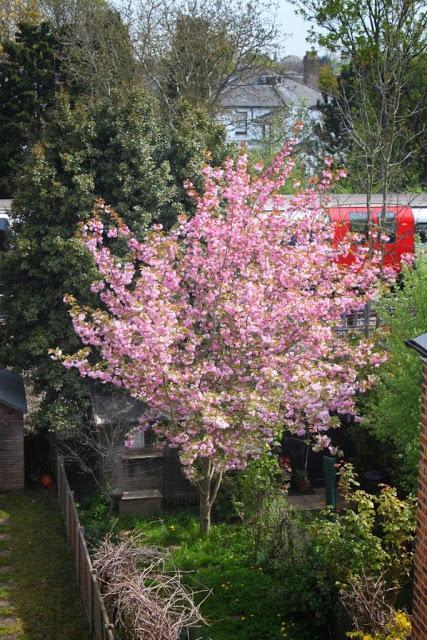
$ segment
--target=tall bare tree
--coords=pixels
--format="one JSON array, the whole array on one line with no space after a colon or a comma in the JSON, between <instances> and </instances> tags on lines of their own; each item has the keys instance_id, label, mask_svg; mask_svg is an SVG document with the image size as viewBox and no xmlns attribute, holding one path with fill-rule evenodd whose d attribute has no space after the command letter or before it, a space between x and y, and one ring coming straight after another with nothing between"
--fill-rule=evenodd
<instances>
[{"instance_id":1,"label":"tall bare tree","mask_svg":"<svg viewBox=\"0 0 427 640\"><path fill-rule=\"evenodd\" d=\"M161 98L167 111L173 111L174 100L184 98L196 104L201 104L211 113L215 112L220 94L230 82L252 69L261 56L273 56L277 54L280 40L276 26L275 6L264 2L256 3L220 0L133 0L127 10L136 53L144 77Z\"/></svg>"},{"instance_id":2,"label":"tall bare tree","mask_svg":"<svg viewBox=\"0 0 427 640\"><path fill-rule=\"evenodd\" d=\"M133 49L128 30L118 10L110 3L105 0L38 0L43 17L49 21L61 45L65 65L70 80L94 96L110 96L115 88L124 89L134 87L135 73L135 61Z\"/></svg>"},{"instance_id":3,"label":"tall bare tree","mask_svg":"<svg viewBox=\"0 0 427 640\"><path fill-rule=\"evenodd\" d=\"M333 51L338 51L348 66L347 81L340 83L340 93L337 102L345 132L351 148L350 162L357 175L355 182L362 191L366 192L368 208L373 188L383 194L383 223L387 200L391 188L405 189L405 170L411 159L426 141L424 124L427 116L427 108L425 91L418 93L413 89L422 84L422 78L418 77L420 60L425 60L424 73L427 73L427 14L425 0L291 0L301 14L315 24L312 36L321 44ZM323 32L315 34L316 27L320 27Z\"/></svg>"}]
</instances>

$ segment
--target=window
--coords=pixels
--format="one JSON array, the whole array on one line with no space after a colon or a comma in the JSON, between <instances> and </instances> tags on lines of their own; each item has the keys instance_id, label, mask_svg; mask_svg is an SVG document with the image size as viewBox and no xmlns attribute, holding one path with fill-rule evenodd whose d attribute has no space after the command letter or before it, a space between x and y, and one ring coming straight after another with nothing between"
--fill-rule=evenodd
<instances>
[{"instance_id":1,"label":"window","mask_svg":"<svg viewBox=\"0 0 427 640\"><path fill-rule=\"evenodd\" d=\"M366 211L359 211L357 212L352 212L349 214L350 224L350 229L352 233L356 233L365 236L367 241L368 235L368 215Z\"/></svg>"},{"instance_id":2,"label":"window","mask_svg":"<svg viewBox=\"0 0 427 640\"><path fill-rule=\"evenodd\" d=\"M396 240L396 217L394 212L385 212L385 219L382 220L381 231L388 236L388 243L394 243ZM379 217L381 221L381 213L378 213Z\"/></svg>"},{"instance_id":3,"label":"window","mask_svg":"<svg viewBox=\"0 0 427 640\"><path fill-rule=\"evenodd\" d=\"M248 124L248 115L246 111L238 111L237 113L236 111L235 124L235 133L238 134L242 135L243 134L247 134Z\"/></svg>"},{"instance_id":4,"label":"window","mask_svg":"<svg viewBox=\"0 0 427 640\"><path fill-rule=\"evenodd\" d=\"M417 223L416 226L416 233L419 237L419 242L423 244L427 243L427 223Z\"/></svg>"}]
</instances>

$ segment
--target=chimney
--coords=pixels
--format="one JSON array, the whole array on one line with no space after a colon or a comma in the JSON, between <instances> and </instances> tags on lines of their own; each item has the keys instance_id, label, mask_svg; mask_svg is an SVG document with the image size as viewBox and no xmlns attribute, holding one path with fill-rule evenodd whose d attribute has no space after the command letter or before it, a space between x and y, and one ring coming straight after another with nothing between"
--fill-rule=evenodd
<instances>
[{"instance_id":1,"label":"chimney","mask_svg":"<svg viewBox=\"0 0 427 640\"><path fill-rule=\"evenodd\" d=\"M320 65L320 61L317 54L316 50L312 49L311 51L307 51L304 57L303 62L303 83L313 88L318 89L319 87Z\"/></svg>"}]
</instances>

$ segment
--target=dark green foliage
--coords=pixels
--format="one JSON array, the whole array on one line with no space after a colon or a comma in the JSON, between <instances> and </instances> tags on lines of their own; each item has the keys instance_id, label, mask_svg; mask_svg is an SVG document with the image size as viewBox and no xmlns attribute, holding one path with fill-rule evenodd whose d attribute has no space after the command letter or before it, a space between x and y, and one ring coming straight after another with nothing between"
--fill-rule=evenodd
<instances>
[{"instance_id":1,"label":"dark green foliage","mask_svg":"<svg viewBox=\"0 0 427 640\"><path fill-rule=\"evenodd\" d=\"M156 99L141 90L135 90L123 96L117 92L110 98L87 104L83 100L73 106L66 95L59 95L57 109L52 114L42 140L34 146L18 177L13 209L14 222L11 236L12 252L0 255L0 264L4 293L2 307L7 319L4 338L0 347L0 362L30 373L37 392L43 392L44 396L38 424L55 430L84 421L88 408L87 387L74 372L66 371L61 365L50 360L48 350L57 346L72 353L79 347L62 297L67 292L87 304L91 300L89 288L95 276L89 256L76 236L78 225L89 218L95 198L102 197L115 208L135 233L142 238L151 223L161 223L170 228L185 203L185 197L181 185L185 177L192 178L203 162L207 145L218 145L215 159L224 159L225 149L219 127L208 123L198 112L194 115L187 106L180 121L178 118L172 139L164 128Z\"/></svg>"},{"instance_id":2,"label":"dark green foliage","mask_svg":"<svg viewBox=\"0 0 427 640\"><path fill-rule=\"evenodd\" d=\"M389 465L388 470L397 486L404 492L416 491L419 453L419 429L421 410L422 363L418 355L404 345L404 341L426 332L427 328L427 266L424 259L420 257L415 270L409 269L405 272L403 287L383 300L378 310L385 326L379 338L381 347L387 351L388 359L378 372L379 382L368 394L362 409L366 415L366 426L389 453L388 459Z\"/></svg>"},{"instance_id":3,"label":"dark green foliage","mask_svg":"<svg viewBox=\"0 0 427 640\"><path fill-rule=\"evenodd\" d=\"M276 526L276 535L285 541L280 550L280 556L275 552L269 554L269 563L282 578L282 594L286 616L301 628L301 638L325 638L335 628L339 589L348 583L349 577L362 575L383 576L390 590L390 597L396 596L407 583L410 575L415 528L415 502L398 500L395 489L385 486L378 496L372 496L359 488L350 465L346 465L340 473L340 492L346 506L338 513L326 511L306 522L298 514L292 514ZM293 533L284 539L283 531L287 529ZM274 541L274 530L269 536Z\"/></svg>"},{"instance_id":4,"label":"dark green foliage","mask_svg":"<svg viewBox=\"0 0 427 640\"><path fill-rule=\"evenodd\" d=\"M42 142L36 144L18 179L13 211L12 252L1 255L1 270L4 290L3 307L7 319L0 357L2 363L30 372L37 391L44 394L40 419L44 426L59 429L83 419L87 409L86 388L74 372L66 372L62 365L52 362L48 355L48 348L60 346L67 350L79 347L63 299L65 293L73 294L86 302L90 301L89 285L95 279L90 258L76 236L78 224L89 219L95 196L107 196L110 204L118 209L128 224L139 233L146 229L149 223L167 218L173 210L175 194L166 160L167 142L161 135L153 100L144 94L137 93L123 104L119 102L93 106L77 105L73 110L66 96L61 97L57 112L53 114Z\"/></svg>"},{"instance_id":5,"label":"dark green foliage","mask_svg":"<svg viewBox=\"0 0 427 640\"><path fill-rule=\"evenodd\" d=\"M104 0L73 0L67 13L67 3L63 3L64 14L55 15L55 11L50 16L55 25L55 33L61 44L63 58L69 81L92 99L111 97L114 90L125 93L135 87L137 81L136 62L128 27L124 22L119 12Z\"/></svg>"},{"instance_id":6,"label":"dark green foliage","mask_svg":"<svg viewBox=\"0 0 427 640\"><path fill-rule=\"evenodd\" d=\"M390 190L394 192L417 190L427 179L427 169L425 149L427 142L426 126L427 120L427 57L424 53L408 65L399 112L400 124L399 135L403 139L401 156L405 159L391 173ZM342 183L338 185L338 189L353 192L365 192L367 183L366 172L366 159L360 156L349 131L349 123L356 122L361 99L353 65L348 64L343 66L339 77L336 91L330 96L324 95L322 101L318 106L323 115L323 120L317 124L317 132L327 152L344 163L349 172L349 177ZM382 192L382 178L381 171L378 167L374 172L373 192ZM381 108L381 100L372 89L369 108L379 112Z\"/></svg>"},{"instance_id":7,"label":"dark green foliage","mask_svg":"<svg viewBox=\"0 0 427 640\"><path fill-rule=\"evenodd\" d=\"M19 170L26 150L40 135L46 123L46 115L50 108L54 105L62 77L58 43L47 22L43 22L37 25L29 23L21 23L15 41L2 42L3 50L1 55L0 68L0 197L8 197L13 193L16 174Z\"/></svg>"}]
</instances>

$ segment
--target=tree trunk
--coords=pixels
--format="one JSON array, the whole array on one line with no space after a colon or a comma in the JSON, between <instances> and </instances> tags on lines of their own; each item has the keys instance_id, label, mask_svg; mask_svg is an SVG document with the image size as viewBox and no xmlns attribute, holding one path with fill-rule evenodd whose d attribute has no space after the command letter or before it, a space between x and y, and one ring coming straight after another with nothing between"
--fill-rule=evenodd
<instances>
[{"instance_id":1,"label":"tree trunk","mask_svg":"<svg viewBox=\"0 0 427 640\"><path fill-rule=\"evenodd\" d=\"M211 520L211 511L219 489L222 479L222 472L216 473L212 461L206 458L202 460L202 467L201 478L197 484L199 491L199 504L200 532L203 537L207 536L210 532Z\"/></svg>"},{"instance_id":2,"label":"tree trunk","mask_svg":"<svg viewBox=\"0 0 427 640\"><path fill-rule=\"evenodd\" d=\"M200 523L200 532L203 537L207 536L210 532L211 518L211 506L209 497L210 495L210 491L206 492L200 490L200 509L199 513Z\"/></svg>"}]
</instances>

